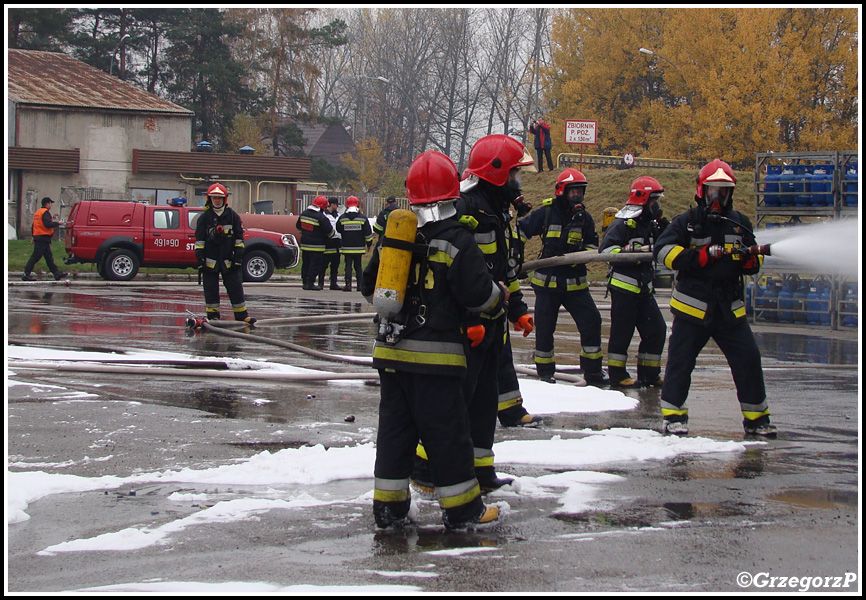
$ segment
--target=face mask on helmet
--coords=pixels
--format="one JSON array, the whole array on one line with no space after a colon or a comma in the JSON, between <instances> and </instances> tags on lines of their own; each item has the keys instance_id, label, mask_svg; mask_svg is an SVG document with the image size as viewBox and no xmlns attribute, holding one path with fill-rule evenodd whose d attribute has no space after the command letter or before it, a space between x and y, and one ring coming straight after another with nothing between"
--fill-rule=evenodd
<instances>
[{"instance_id":1,"label":"face mask on helmet","mask_svg":"<svg viewBox=\"0 0 866 600\"><path fill-rule=\"evenodd\" d=\"M569 204L573 208L584 203L585 186L578 185L565 186L564 195Z\"/></svg>"},{"instance_id":2,"label":"face mask on helmet","mask_svg":"<svg viewBox=\"0 0 866 600\"><path fill-rule=\"evenodd\" d=\"M643 208L643 216L648 218L653 221L662 216L662 206L660 200L665 194L657 193L659 194L650 194L650 196Z\"/></svg>"},{"instance_id":3,"label":"face mask on helmet","mask_svg":"<svg viewBox=\"0 0 866 600\"><path fill-rule=\"evenodd\" d=\"M726 215L731 211L732 201L733 187L723 187L705 184L703 198L705 203L707 216L711 218L718 218Z\"/></svg>"},{"instance_id":4,"label":"face mask on helmet","mask_svg":"<svg viewBox=\"0 0 866 600\"><path fill-rule=\"evenodd\" d=\"M644 207L643 214L651 220L655 220L661 217L662 209L657 197L653 197L651 196Z\"/></svg>"}]
</instances>

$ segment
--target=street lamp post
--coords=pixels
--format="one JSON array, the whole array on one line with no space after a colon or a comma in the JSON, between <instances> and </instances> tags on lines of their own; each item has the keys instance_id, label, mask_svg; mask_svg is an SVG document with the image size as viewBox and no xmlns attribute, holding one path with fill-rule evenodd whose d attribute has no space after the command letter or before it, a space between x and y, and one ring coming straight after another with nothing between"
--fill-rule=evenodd
<instances>
[{"instance_id":1,"label":"street lamp post","mask_svg":"<svg viewBox=\"0 0 866 600\"><path fill-rule=\"evenodd\" d=\"M684 76L674 64L666 57L646 48L640 48L638 52L651 56L655 56L664 60L674 69L683 80L687 96L687 103L691 109L693 106L693 95L692 90ZM692 156L693 129L691 121L689 121L689 159L691 162Z\"/></svg>"}]
</instances>

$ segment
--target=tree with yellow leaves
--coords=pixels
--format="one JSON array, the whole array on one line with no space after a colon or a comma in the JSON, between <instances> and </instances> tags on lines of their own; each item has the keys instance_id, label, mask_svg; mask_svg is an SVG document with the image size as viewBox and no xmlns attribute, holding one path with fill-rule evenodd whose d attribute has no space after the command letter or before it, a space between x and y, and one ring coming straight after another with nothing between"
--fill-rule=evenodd
<instances>
[{"instance_id":1,"label":"tree with yellow leaves","mask_svg":"<svg viewBox=\"0 0 866 600\"><path fill-rule=\"evenodd\" d=\"M376 190L380 187L386 175L386 167L381 146L374 138L368 137L356 142L356 153L345 158L343 162L346 167L358 174L358 179L349 186L354 189L358 188L364 192Z\"/></svg>"},{"instance_id":2,"label":"tree with yellow leaves","mask_svg":"<svg viewBox=\"0 0 866 600\"><path fill-rule=\"evenodd\" d=\"M589 152L614 155L629 152L658 157L704 160L721 157L744 166L754 161L755 153L768 151L847 150L857 147L858 121L857 9L853 8L745 8L671 9L569 9L556 12L552 33L553 65L548 74L549 105L556 107L550 124L561 127L566 119L598 120L598 146ZM574 152L554 135L555 152Z\"/></svg>"}]
</instances>

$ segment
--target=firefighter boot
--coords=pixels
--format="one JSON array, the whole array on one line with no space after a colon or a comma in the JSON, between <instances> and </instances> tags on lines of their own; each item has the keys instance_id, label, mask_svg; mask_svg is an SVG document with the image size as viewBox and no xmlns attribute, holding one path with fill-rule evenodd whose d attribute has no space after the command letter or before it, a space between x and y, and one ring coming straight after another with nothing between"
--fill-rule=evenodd
<instances>
[{"instance_id":1,"label":"firefighter boot","mask_svg":"<svg viewBox=\"0 0 866 600\"><path fill-rule=\"evenodd\" d=\"M399 528L405 526L409 521L408 515L410 506L410 501L392 502L385 502L374 500L373 507L374 519L377 526L382 529L391 528Z\"/></svg>"},{"instance_id":2,"label":"firefighter boot","mask_svg":"<svg viewBox=\"0 0 866 600\"><path fill-rule=\"evenodd\" d=\"M504 427L535 427L542 423L542 417L529 414L521 404L498 412L498 417L500 424Z\"/></svg>"},{"instance_id":3,"label":"firefighter boot","mask_svg":"<svg viewBox=\"0 0 866 600\"><path fill-rule=\"evenodd\" d=\"M498 477L493 466L485 467L475 467L476 479L477 479L483 495L497 490L506 485L512 484L515 479L506 477Z\"/></svg>"},{"instance_id":4,"label":"firefighter boot","mask_svg":"<svg viewBox=\"0 0 866 600\"><path fill-rule=\"evenodd\" d=\"M663 424L663 431L665 435L671 435L684 436L688 434L689 430L687 421L673 421L665 418Z\"/></svg>"},{"instance_id":5,"label":"firefighter boot","mask_svg":"<svg viewBox=\"0 0 866 600\"><path fill-rule=\"evenodd\" d=\"M774 439L776 438L778 432L776 427L770 424L768 418L764 418L757 420L752 420L744 419L743 422L744 430L746 435L756 435L760 437Z\"/></svg>"},{"instance_id":6,"label":"firefighter boot","mask_svg":"<svg viewBox=\"0 0 866 600\"><path fill-rule=\"evenodd\" d=\"M413 471L410 480L410 485L420 496L430 499L435 498L435 487L432 482L432 476L429 469L429 464L427 460L416 454L414 461Z\"/></svg>"},{"instance_id":7,"label":"firefighter boot","mask_svg":"<svg viewBox=\"0 0 866 600\"><path fill-rule=\"evenodd\" d=\"M497 522L500 515L499 507L495 506L483 506L483 510L476 519L468 521L455 521L449 518L447 512L443 512L443 521L447 529L451 530L460 529L475 529L479 527L487 526Z\"/></svg>"}]
</instances>

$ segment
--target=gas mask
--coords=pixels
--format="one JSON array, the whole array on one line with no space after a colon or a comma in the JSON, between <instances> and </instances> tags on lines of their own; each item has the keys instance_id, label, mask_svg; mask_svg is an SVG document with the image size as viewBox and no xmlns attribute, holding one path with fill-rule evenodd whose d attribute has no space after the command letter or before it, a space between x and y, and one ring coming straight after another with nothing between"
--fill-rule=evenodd
<instances>
[{"instance_id":1,"label":"gas mask","mask_svg":"<svg viewBox=\"0 0 866 600\"><path fill-rule=\"evenodd\" d=\"M565 187L564 193L564 197L567 203L572 216L576 216L580 214L584 211L584 205L585 185L571 185Z\"/></svg>"},{"instance_id":2,"label":"gas mask","mask_svg":"<svg viewBox=\"0 0 866 600\"><path fill-rule=\"evenodd\" d=\"M532 208L531 204L525 201L521 187L521 172L519 168L512 168L509 173L508 179L503 189L503 193L508 203L515 208L518 217L522 217L530 212ZM508 208L506 205L505 209L507 212Z\"/></svg>"},{"instance_id":3,"label":"gas mask","mask_svg":"<svg viewBox=\"0 0 866 600\"><path fill-rule=\"evenodd\" d=\"M703 190L705 211L706 216L709 221L717 222L730 213L732 206L733 187L725 186L705 185Z\"/></svg>"},{"instance_id":4,"label":"gas mask","mask_svg":"<svg viewBox=\"0 0 866 600\"><path fill-rule=\"evenodd\" d=\"M662 209L659 202L655 199L651 198L644 207L643 211L643 215L649 220L654 221L661 217L662 213Z\"/></svg>"}]
</instances>

